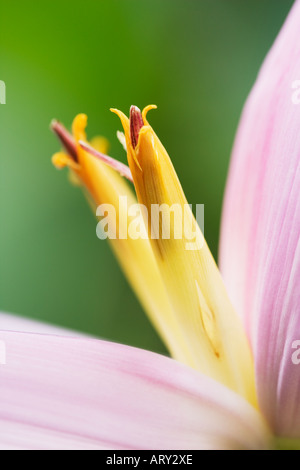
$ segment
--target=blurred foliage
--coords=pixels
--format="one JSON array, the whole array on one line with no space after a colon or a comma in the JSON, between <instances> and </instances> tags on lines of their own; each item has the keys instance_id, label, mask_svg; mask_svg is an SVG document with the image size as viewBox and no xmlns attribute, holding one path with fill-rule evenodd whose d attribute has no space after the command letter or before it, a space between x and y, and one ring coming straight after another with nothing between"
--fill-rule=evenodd
<instances>
[{"instance_id":1,"label":"blurred foliage","mask_svg":"<svg viewBox=\"0 0 300 470\"><path fill-rule=\"evenodd\" d=\"M272 44L293 2L288 0L106 0L25 2L13 1L0 3L0 79L7 83L7 104L0 107L0 212L1 220L0 243L0 309L80 330L105 338L161 352L165 350L127 284L106 242L98 240L95 233L96 223L80 190L68 184L66 171L56 172L50 162L50 156L60 147L48 128L51 118L58 118L68 126L79 111L89 115L89 135L104 134L111 142L111 155L125 162L125 155L116 138L116 130L121 128L117 117L109 112L109 107L117 107L127 113L132 103L142 107L150 103L158 104L158 110L151 112L150 121L168 150L190 203L205 203L205 234L213 253L217 257L217 250L222 199L232 144L242 107L265 55Z\"/></svg>"}]
</instances>

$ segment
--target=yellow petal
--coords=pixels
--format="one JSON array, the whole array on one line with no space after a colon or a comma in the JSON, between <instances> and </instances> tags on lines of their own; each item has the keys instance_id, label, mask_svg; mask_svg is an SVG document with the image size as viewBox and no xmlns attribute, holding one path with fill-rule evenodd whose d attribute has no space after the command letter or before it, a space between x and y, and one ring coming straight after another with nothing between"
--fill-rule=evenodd
<instances>
[{"instance_id":1,"label":"yellow petal","mask_svg":"<svg viewBox=\"0 0 300 470\"><path fill-rule=\"evenodd\" d=\"M67 154L63 152L58 152L53 155L52 160L53 165L58 169L61 169L66 167L67 166L73 169L73 170L77 170L79 169L79 165Z\"/></svg>"},{"instance_id":2,"label":"yellow petal","mask_svg":"<svg viewBox=\"0 0 300 470\"><path fill-rule=\"evenodd\" d=\"M115 230L118 235L120 228L124 238L109 239L110 244L131 285L153 324L174 357L192 365L193 359L183 340L181 331L174 317L174 313L165 290L149 240L140 238L134 241L128 234L128 230L134 218L129 213L131 206L137 203L136 197L128 184L119 174L104 163L83 150L78 143L79 140L86 140L85 127L87 123L87 117L82 114L75 117L72 127L77 149L77 164L68 155L61 153L53 159L56 164L61 160L71 168L71 172L81 181L87 193L87 198L95 213L97 205L110 204L115 208L116 219L112 218L109 223L111 227L116 223ZM107 140L98 139L92 142L98 150L102 152L107 149ZM172 325L171 331L169 325Z\"/></svg>"},{"instance_id":3,"label":"yellow petal","mask_svg":"<svg viewBox=\"0 0 300 470\"><path fill-rule=\"evenodd\" d=\"M157 264L166 287L170 302L176 315L176 320L182 332L185 344L189 349L194 364L198 369L246 397L251 403L256 404L253 361L248 342L241 323L230 302L219 271L187 202L175 171L166 151L153 130L146 121L147 107L143 113L144 126L139 133L138 144L134 150L130 138L130 124L121 116L124 127L128 152L128 160L134 181L138 201L146 206L150 215L152 205L166 204L168 208L175 204L185 214L184 225L187 229L181 238L177 239L174 234L178 232L177 220L171 218L169 239L161 237L162 231L157 219L149 217L148 233L152 235L151 241ZM188 249L190 243L194 243L193 249ZM154 234L159 234L159 238L153 238Z\"/></svg>"}]
</instances>

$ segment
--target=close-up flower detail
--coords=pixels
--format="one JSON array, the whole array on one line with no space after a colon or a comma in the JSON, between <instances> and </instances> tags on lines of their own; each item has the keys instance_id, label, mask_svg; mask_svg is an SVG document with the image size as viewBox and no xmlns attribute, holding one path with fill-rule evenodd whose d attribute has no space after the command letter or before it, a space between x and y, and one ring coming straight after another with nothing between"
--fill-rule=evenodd
<instances>
[{"instance_id":1,"label":"close-up flower detail","mask_svg":"<svg viewBox=\"0 0 300 470\"><path fill-rule=\"evenodd\" d=\"M6 350L6 364L0 365L0 449L300 449L300 365L291 359L300 338L300 109L293 101L293 84L300 74L300 49L299 38L300 0L297 0L264 62L243 110L233 148L223 205L218 267L191 209L167 151L148 121L149 111L157 108L151 104L142 110L132 105L128 116L118 109L110 109L120 120L124 132L118 131L118 137L126 152L128 166L109 155L109 143L103 136L87 137L87 115L79 114L74 118L70 132L60 121L52 120L50 127L63 148L51 158L55 169L68 169L70 181L81 188L98 222L104 217L114 235L106 238L136 296L168 350L170 357L86 335L4 313L0 314L1 338ZM134 220L138 203L146 209L138 220L140 231L147 235L139 238L130 237L129 226ZM162 236L161 218L144 217L158 206L171 224L169 237ZM179 221L166 212L172 206L184 213L185 230L177 237ZM113 217L107 207L114 207Z\"/></svg>"}]
</instances>

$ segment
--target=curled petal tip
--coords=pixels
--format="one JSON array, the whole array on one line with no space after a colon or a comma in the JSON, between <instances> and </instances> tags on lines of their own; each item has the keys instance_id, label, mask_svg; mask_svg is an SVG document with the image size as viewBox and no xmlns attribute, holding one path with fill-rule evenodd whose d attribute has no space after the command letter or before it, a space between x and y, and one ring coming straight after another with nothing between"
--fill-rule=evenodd
<instances>
[{"instance_id":1,"label":"curled petal tip","mask_svg":"<svg viewBox=\"0 0 300 470\"><path fill-rule=\"evenodd\" d=\"M146 116L148 112L149 111L153 109L157 109L157 105L151 104L153 105L149 105L144 108L142 112L142 116L144 123L144 125L147 125L148 123L146 117Z\"/></svg>"},{"instance_id":2,"label":"curled petal tip","mask_svg":"<svg viewBox=\"0 0 300 470\"><path fill-rule=\"evenodd\" d=\"M71 158L70 156L63 152L59 152L55 154L54 154L52 158L52 162L56 169L60 169L59 170L63 168L68 167L76 171L80 171L80 165Z\"/></svg>"}]
</instances>

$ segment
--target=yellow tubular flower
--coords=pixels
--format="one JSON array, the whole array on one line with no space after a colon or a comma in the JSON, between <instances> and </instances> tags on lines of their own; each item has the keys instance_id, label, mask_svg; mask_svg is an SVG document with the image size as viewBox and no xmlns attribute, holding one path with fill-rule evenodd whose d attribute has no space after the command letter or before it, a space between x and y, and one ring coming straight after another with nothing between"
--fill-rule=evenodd
<instances>
[{"instance_id":1,"label":"yellow tubular flower","mask_svg":"<svg viewBox=\"0 0 300 470\"><path fill-rule=\"evenodd\" d=\"M154 326L161 336L174 358L195 367L193 359L176 319L165 290L149 240L140 238L134 240L126 233L124 238L109 239L112 248L128 279ZM115 207L117 218L110 220L110 226L116 222L116 234L119 234L119 221L123 221L125 228L129 227L132 217L128 213L130 206L137 203L136 198L128 184L117 172L101 161L82 149L78 141L86 141L85 129L87 122L87 115L81 114L74 119L72 128L73 136L59 123L55 121L51 124L52 129L58 136L64 147L64 151L55 154L52 159L54 166L59 169L67 166L71 171L72 180L76 179L85 188L89 202L95 207L104 204L110 204ZM107 140L98 137L91 141L92 146L105 154L107 151ZM119 206L120 197L127 198L127 206Z\"/></svg>"},{"instance_id":2,"label":"yellow tubular flower","mask_svg":"<svg viewBox=\"0 0 300 470\"><path fill-rule=\"evenodd\" d=\"M171 220L170 238L162 238L159 220L151 218L148 226L153 252L171 304L185 344L188 348L192 360L191 365L246 397L252 404L256 405L256 398L253 361L247 339L243 330L242 325L229 300L220 274L215 262L190 209L172 164L166 151L146 119L147 111L156 106L149 106L141 113L137 107L131 107L129 120L121 111L112 110L120 117L125 133L128 160L139 202L147 207L149 215L154 204L178 205L186 216L184 223L186 230L178 240L175 235L179 231L175 221ZM191 241L194 245L192 249L187 249ZM160 234L156 239L152 234ZM174 327L169 325L170 330Z\"/></svg>"}]
</instances>

